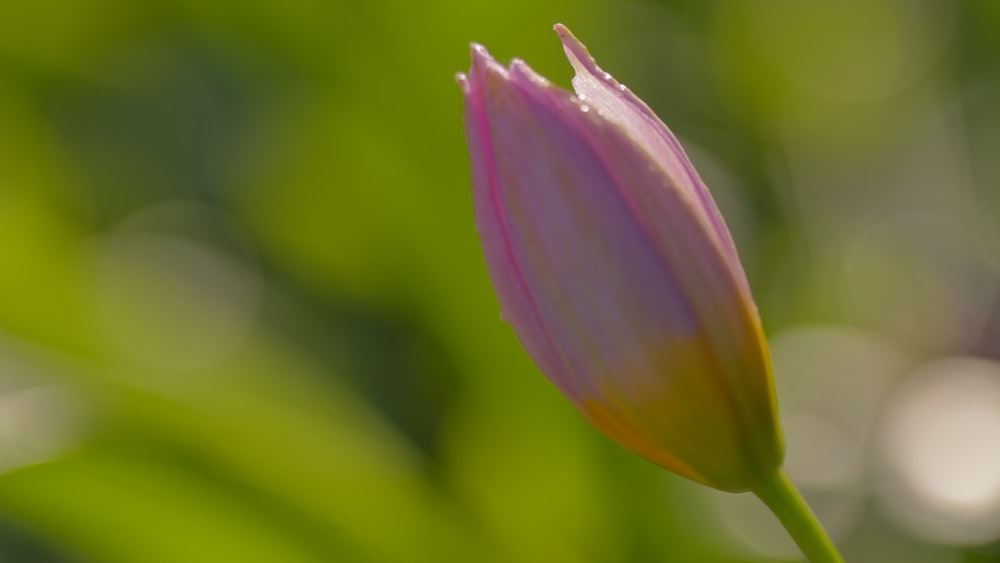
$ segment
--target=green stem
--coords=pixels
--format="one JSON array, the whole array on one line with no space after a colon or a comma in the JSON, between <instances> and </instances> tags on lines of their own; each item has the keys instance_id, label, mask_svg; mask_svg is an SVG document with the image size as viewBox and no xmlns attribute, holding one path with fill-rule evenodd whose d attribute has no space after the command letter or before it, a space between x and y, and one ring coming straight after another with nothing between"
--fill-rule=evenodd
<instances>
[{"instance_id":1,"label":"green stem","mask_svg":"<svg viewBox=\"0 0 1000 563\"><path fill-rule=\"evenodd\" d=\"M810 563L844 563L842 558L791 481L783 468L779 468L775 473L753 488L753 492L764 502L777 517Z\"/></svg>"}]
</instances>

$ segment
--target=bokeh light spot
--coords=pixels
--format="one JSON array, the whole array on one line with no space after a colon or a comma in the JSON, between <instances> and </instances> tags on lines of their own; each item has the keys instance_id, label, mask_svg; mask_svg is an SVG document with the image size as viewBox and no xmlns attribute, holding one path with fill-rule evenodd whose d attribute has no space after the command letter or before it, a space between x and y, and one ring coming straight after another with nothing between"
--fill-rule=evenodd
<instances>
[{"instance_id":1,"label":"bokeh light spot","mask_svg":"<svg viewBox=\"0 0 1000 563\"><path fill-rule=\"evenodd\" d=\"M899 525L911 531L938 541L961 544L985 543L1000 537L1000 363L984 360L962 358L945 360L922 367L893 397L887 408L882 432L884 473L879 489L883 504Z\"/></svg>"}]
</instances>

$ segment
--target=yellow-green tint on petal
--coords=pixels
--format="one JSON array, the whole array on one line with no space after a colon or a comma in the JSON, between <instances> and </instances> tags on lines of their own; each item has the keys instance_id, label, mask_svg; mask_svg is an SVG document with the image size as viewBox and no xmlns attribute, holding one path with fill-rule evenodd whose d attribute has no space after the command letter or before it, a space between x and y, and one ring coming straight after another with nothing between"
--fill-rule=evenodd
<instances>
[{"instance_id":1,"label":"yellow-green tint on petal","mask_svg":"<svg viewBox=\"0 0 1000 563\"><path fill-rule=\"evenodd\" d=\"M743 491L750 487L758 470L748 464L742 445L745 438L740 431L740 415L734 408L722 374L704 335L697 334L690 338L664 337L658 342L647 343L650 356L646 367L635 366L636 372L609 373L601 380L601 386L596 395L579 400L578 408L591 423L621 444L653 462L684 476L722 490Z\"/></svg>"}]
</instances>

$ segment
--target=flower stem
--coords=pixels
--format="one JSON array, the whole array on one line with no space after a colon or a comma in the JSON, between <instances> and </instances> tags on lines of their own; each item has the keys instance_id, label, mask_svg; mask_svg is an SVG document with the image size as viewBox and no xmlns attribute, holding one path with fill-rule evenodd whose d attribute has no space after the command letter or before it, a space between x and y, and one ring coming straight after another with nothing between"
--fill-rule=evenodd
<instances>
[{"instance_id":1,"label":"flower stem","mask_svg":"<svg viewBox=\"0 0 1000 563\"><path fill-rule=\"evenodd\" d=\"M843 559L791 481L783 468L780 468L769 477L752 489L754 494L760 498L777 517L810 563L843 563Z\"/></svg>"}]
</instances>

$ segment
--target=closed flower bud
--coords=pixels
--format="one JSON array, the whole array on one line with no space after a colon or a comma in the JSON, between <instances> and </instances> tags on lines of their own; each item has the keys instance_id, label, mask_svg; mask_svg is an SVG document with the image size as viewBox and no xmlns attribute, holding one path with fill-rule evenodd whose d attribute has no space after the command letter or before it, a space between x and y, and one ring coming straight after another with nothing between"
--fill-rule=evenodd
<instances>
[{"instance_id":1,"label":"closed flower bud","mask_svg":"<svg viewBox=\"0 0 1000 563\"><path fill-rule=\"evenodd\" d=\"M767 349L756 307L730 235L708 191L672 133L642 101L598 67L583 45L563 26L555 26L577 76L572 80L576 95L556 87L519 60L504 68L481 45L473 45L471 71L457 76L464 95L464 120L471 163L475 217L488 272L503 314L535 363L592 425L623 446L672 471L718 489L744 491L779 469L783 456Z\"/></svg>"}]
</instances>

